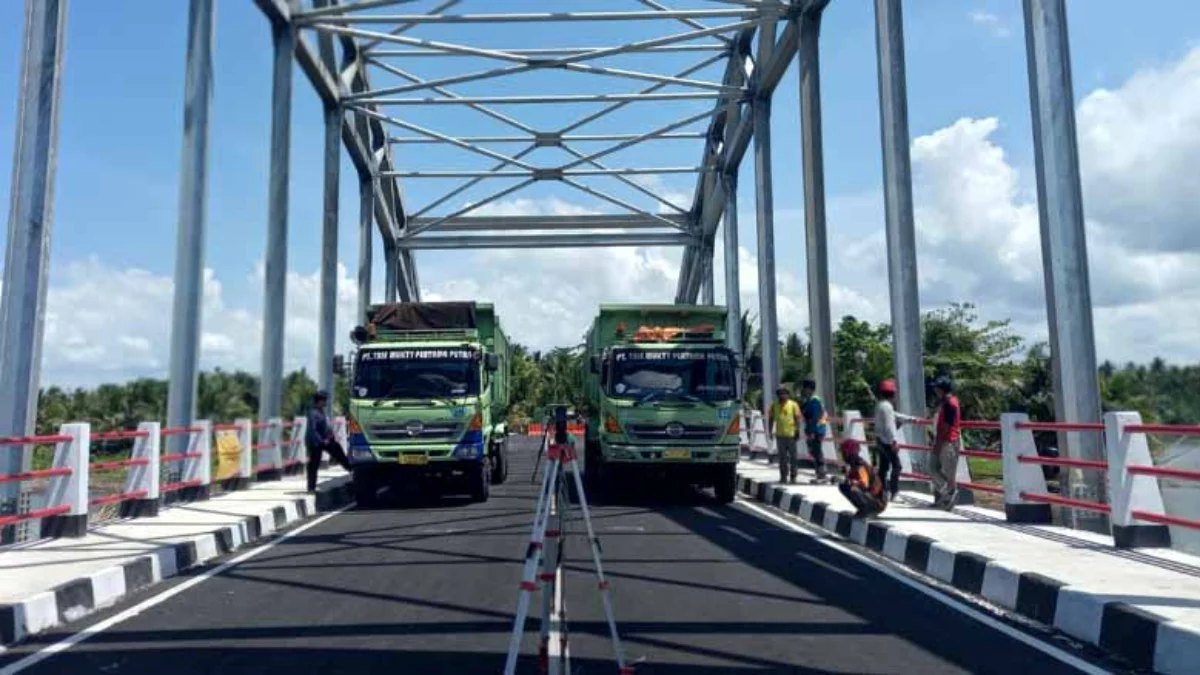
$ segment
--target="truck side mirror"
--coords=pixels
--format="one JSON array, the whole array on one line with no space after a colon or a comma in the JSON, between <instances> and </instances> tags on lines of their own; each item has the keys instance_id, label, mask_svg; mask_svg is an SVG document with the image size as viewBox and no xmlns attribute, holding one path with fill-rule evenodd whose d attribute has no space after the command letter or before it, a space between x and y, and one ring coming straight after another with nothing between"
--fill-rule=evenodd
<instances>
[{"instance_id":1,"label":"truck side mirror","mask_svg":"<svg viewBox=\"0 0 1200 675\"><path fill-rule=\"evenodd\" d=\"M601 361L599 355L591 355L589 358L590 366L590 370L592 374L599 374L601 371Z\"/></svg>"},{"instance_id":2,"label":"truck side mirror","mask_svg":"<svg viewBox=\"0 0 1200 675\"><path fill-rule=\"evenodd\" d=\"M753 372L761 372L763 366L761 356L752 356L746 359L747 369Z\"/></svg>"},{"instance_id":3,"label":"truck side mirror","mask_svg":"<svg viewBox=\"0 0 1200 675\"><path fill-rule=\"evenodd\" d=\"M341 376L346 374L346 370L345 357L339 353L333 356L332 370L335 375Z\"/></svg>"},{"instance_id":4,"label":"truck side mirror","mask_svg":"<svg viewBox=\"0 0 1200 675\"><path fill-rule=\"evenodd\" d=\"M484 367L490 372L496 372L499 368L499 356L494 353L487 353L484 357Z\"/></svg>"}]
</instances>

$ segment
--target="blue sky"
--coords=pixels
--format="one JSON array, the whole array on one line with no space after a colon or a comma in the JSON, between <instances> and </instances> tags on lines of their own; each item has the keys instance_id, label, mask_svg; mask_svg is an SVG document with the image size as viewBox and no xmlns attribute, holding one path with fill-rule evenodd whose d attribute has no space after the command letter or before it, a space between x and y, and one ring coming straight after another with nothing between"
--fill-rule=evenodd
<instances>
[{"instance_id":1,"label":"blue sky","mask_svg":"<svg viewBox=\"0 0 1200 675\"><path fill-rule=\"evenodd\" d=\"M172 271L177 208L186 11L185 1L110 0L70 3L67 37L51 270L94 256L111 269L137 268L169 277ZM1020 172L1021 189L1031 190L1031 142L1020 0L929 0L904 3L912 136L927 135L964 117L997 117L1001 124L991 138ZM210 174L207 264L215 269L227 296L252 311L260 305L261 287L250 276L265 247L265 232L271 55L268 25L251 1L218 1L216 59ZM852 233L878 230L880 168L873 9L867 0L835 0L826 14L821 51L828 195L833 220ZM1098 88L1117 87L1137 71L1179 60L1194 44L1200 22L1200 4L1190 0L1154 0L1154 12L1133 12L1119 0L1070 2L1070 30L1077 99ZM289 268L309 275L317 268L320 221L322 118L316 95L297 69L293 115ZM779 269L803 278L797 75L793 66L775 94L773 133ZM9 104L0 106L0 157L11 157L24 2L0 2L0 88ZM352 266L356 255L357 188L347 159L343 162L341 258ZM623 155L612 163L696 164L700 146L693 140ZM545 44L541 25L489 27L477 38L501 46ZM422 282L452 280L467 258L455 253L422 253L420 259ZM753 250L751 161L745 162L741 197L742 245ZM469 166L457 157L404 148L399 162L408 167ZM412 70L427 78L483 66L484 62L463 59L437 68L435 61L411 62ZM644 34L620 24L605 24L587 39L614 43ZM439 108L410 118L430 126L468 119L469 112ZM549 127L563 116L562 109L519 109L521 120ZM408 181L404 188L411 205L434 197L433 185ZM461 92L520 93L524 85L518 80L507 86L459 86ZM686 114L684 107L665 117L631 116L640 129ZM641 84L595 79L597 90L632 91ZM580 8L637 8L636 2L580 2ZM691 176L665 180L670 189L691 193ZM460 11L487 11L487 3L465 0ZM676 2L676 6L726 7L704 2ZM8 181L0 184L0 202L8 204ZM438 26L411 34L437 38ZM479 122L478 132L504 129ZM541 3L517 3L535 12ZM405 7L420 13L427 2ZM542 78L549 91L556 80ZM547 188L529 196L550 196Z\"/></svg>"}]
</instances>

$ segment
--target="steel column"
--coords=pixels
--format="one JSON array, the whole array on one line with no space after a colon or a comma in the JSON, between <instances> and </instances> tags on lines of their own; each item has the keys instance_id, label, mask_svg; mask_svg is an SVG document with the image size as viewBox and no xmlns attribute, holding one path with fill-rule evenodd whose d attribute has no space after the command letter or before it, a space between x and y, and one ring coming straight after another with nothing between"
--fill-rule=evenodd
<instances>
[{"instance_id":1,"label":"steel column","mask_svg":"<svg viewBox=\"0 0 1200 675\"><path fill-rule=\"evenodd\" d=\"M383 242L383 252L385 279L384 284L384 302L390 303L396 301L397 295L397 275L398 257L399 253L395 243L387 240Z\"/></svg>"},{"instance_id":2,"label":"steel column","mask_svg":"<svg viewBox=\"0 0 1200 675\"><path fill-rule=\"evenodd\" d=\"M188 37L186 63L183 142L180 184L180 207L175 265L167 411L167 427L191 426L196 414L196 394L200 343L206 213L209 121L212 93L212 53L214 34L214 0L192 0L189 4ZM174 435L167 438L168 452L185 452L188 435Z\"/></svg>"},{"instance_id":3,"label":"steel column","mask_svg":"<svg viewBox=\"0 0 1200 675\"><path fill-rule=\"evenodd\" d=\"M702 270L700 296L700 304L705 305L711 305L715 304L714 297L714 287L715 283L714 272L713 248L706 246L702 248Z\"/></svg>"},{"instance_id":4,"label":"steel column","mask_svg":"<svg viewBox=\"0 0 1200 675\"><path fill-rule=\"evenodd\" d=\"M338 273L337 268L339 186L340 172L340 141L343 113L339 105L325 108L324 185L324 197L320 281L318 359L317 369L319 388L328 392L333 397L333 361L335 342Z\"/></svg>"},{"instance_id":5,"label":"steel column","mask_svg":"<svg viewBox=\"0 0 1200 675\"><path fill-rule=\"evenodd\" d=\"M909 130L907 113L906 73L901 0L876 0L876 33L884 187L888 272L895 375L899 386L899 409L905 413L924 417L926 408L919 293L913 208ZM916 428L904 427L909 443L916 443Z\"/></svg>"},{"instance_id":6,"label":"steel column","mask_svg":"<svg viewBox=\"0 0 1200 675\"><path fill-rule=\"evenodd\" d=\"M25 435L35 431L38 398L52 220L53 192L56 170L63 49L67 0L26 0L24 42L16 124L12 186L0 322L0 435ZM32 469L32 453L29 448L14 446L0 449L0 472L15 473ZM22 483L0 483L0 514L26 510L21 503ZM8 540L3 531L0 527L0 543ZM18 534L27 528L13 528Z\"/></svg>"},{"instance_id":7,"label":"steel column","mask_svg":"<svg viewBox=\"0 0 1200 675\"><path fill-rule=\"evenodd\" d=\"M826 410L836 411L836 385L832 349L832 327L829 286L824 177L820 100L819 41L821 13L815 12L803 15L800 20L799 65L802 151L805 211L805 227L808 299L812 348L813 376Z\"/></svg>"},{"instance_id":8,"label":"steel column","mask_svg":"<svg viewBox=\"0 0 1200 675\"><path fill-rule=\"evenodd\" d=\"M374 189L373 180L362 180L360 184L360 224L358 283L358 304L357 319L359 323L365 324L367 311L371 301L371 285L373 257L373 230Z\"/></svg>"},{"instance_id":9,"label":"steel column","mask_svg":"<svg viewBox=\"0 0 1200 675\"><path fill-rule=\"evenodd\" d=\"M723 239L724 247L725 303L727 310L727 345L736 355L743 356L743 347L741 337L741 318L738 226L736 177L731 174L721 177L726 184L726 201Z\"/></svg>"},{"instance_id":10,"label":"steel column","mask_svg":"<svg viewBox=\"0 0 1200 675\"><path fill-rule=\"evenodd\" d=\"M770 98L759 98L754 101L751 108L754 124L753 132L756 190L758 267L758 290L759 294L762 361L763 411L766 415L779 382L779 348L776 305L775 252L773 222L773 198L770 123Z\"/></svg>"},{"instance_id":11,"label":"steel column","mask_svg":"<svg viewBox=\"0 0 1200 675\"><path fill-rule=\"evenodd\" d=\"M1095 422L1101 419L1084 215L1080 178L1065 0L1025 0L1024 8L1029 86L1030 90L1041 237L1057 420L1063 422ZM1067 473L1068 488L1062 494L1107 502L1105 476L1101 471L1072 470ZM1102 460L1106 458L1099 434L1074 432L1059 434L1060 445L1071 458ZM1065 508L1066 519L1076 526L1107 532L1107 517Z\"/></svg>"},{"instance_id":12,"label":"steel column","mask_svg":"<svg viewBox=\"0 0 1200 675\"><path fill-rule=\"evenodd\" d=\"M262 361L262 371L260 385L259 418L264 422L281 414L285 340L288 245L288 214L293 58L296 37L294 27L289 23L272 23L274 51L268 206L268 233L265 258Z\"/></svg>"}]
</instances>

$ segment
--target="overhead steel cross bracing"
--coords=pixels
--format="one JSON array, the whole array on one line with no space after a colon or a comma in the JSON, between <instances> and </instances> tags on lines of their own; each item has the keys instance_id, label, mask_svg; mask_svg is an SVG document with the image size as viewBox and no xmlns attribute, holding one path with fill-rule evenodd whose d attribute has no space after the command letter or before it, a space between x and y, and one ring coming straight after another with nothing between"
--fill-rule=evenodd
<instances>
[{"instance_id":1,"label":"overhead steel cross bracing","mask_svg":"<svg viewBox=\"0 0 1200 675\"><path fill-rule=\"evenodd\" d=\"M761 22L778 20L791 9L785 1L676 0L675 4L704 4L698 8L673 7L657 0L622 0L601 11L529 12L505 11L497 3L455 0L428 3L428 13L411 12L413 0L363 0L335 5L319 5L291 14L295 26L327 40L336 38L353 47L357 67L399 81L386 86L343 88L337 101L352 119L403 130L403 136L368 135L388 147L406 145L457 148L468 158L492 160L478 168L378 165L372 176L393 186L401 179L422 179L423 185L462 178L457 186L407 211L391 240L399 252L446 248L696 245L700 213L669 198L646 181L676 174L697 174L704 188L717 164L679 165L620 163L612 158L634 147L708 137L702 126L727 108L739 106L749 93L743 81L705 79L703 73L730 59L737 36L750 35ZM461 26L521 23L573 25L569 31L542 30L541 35L573 35L594 22L621 23L654 33L623 44L606 46L546 45L500 48L457 36ZM502 201L536 185L556 184L586 195L618 212L507 218L482 215ZM456 92L454 86L473 86L546 70L613 82L643 82L640 90L597 93L559 92L494 95ZM673 120L639 129L583 129L629 106L653 104L656 108L713 100L713 109L681 113ZM475 126L463 133L444 127L440 117L433 123L417 123L414 109L443 108L472 110L511 131L481 133ZM507 109L556 105L555 120L578 104L606 105L563 126L527 123ZM616 67L610 59L641 54L699 61L659 73L652 67ZM497 65L448 75L445 71L469 58ZM568 157L549 164L533 156L541 148L556 148ZM444 68L436 77L422 77L410 69L435 61ZM469 199L467 192L504 182ZM438 39L430 39L424 31L438 28ZM523 145L510 152L501 146Z\"/></svg>"}]
</instances>

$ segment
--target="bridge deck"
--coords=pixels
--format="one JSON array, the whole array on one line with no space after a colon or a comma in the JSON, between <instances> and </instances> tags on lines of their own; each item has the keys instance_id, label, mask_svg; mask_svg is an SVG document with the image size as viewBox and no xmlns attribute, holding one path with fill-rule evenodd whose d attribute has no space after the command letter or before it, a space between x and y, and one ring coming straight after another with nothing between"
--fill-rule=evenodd
<instances>
[{"instance_id":1,"label":"bridge deck","mask_svg":"<svg viewBox=\"0 0 1200 675\"><path fill-rule=\"evenodd\" d=\"M89 639L22 672L29 673L161 673L167 663L173 673L415 672L499 672L509 636L522 557L535 495L528 481L532 451L527 440L517 446L512 476L484 505L449 501L335 514L271 549L118 622ZM929 596L805 535L760 518L743 505L721 506L705 496L685 497L685 503L650 495L596 508L594 515L614 593L616 613L627 654L639 673L866 672L974 673L1075 672L1072 668L1002 631L969 618ZM572 664L577 673L615 673L586 549L572 538L565 577ZM69 627L40 635L0 657L0 668L153 595L144 594ZM525 668L531 668L536 620L529 621Z\"/></svg>"}]
</instances>

